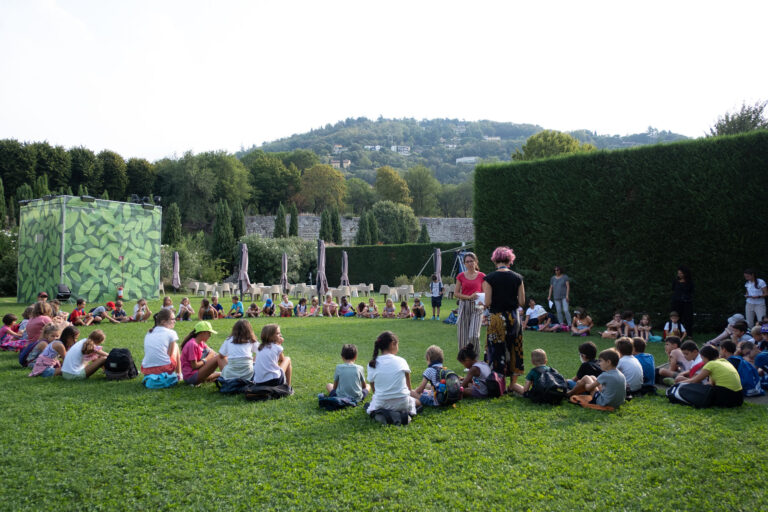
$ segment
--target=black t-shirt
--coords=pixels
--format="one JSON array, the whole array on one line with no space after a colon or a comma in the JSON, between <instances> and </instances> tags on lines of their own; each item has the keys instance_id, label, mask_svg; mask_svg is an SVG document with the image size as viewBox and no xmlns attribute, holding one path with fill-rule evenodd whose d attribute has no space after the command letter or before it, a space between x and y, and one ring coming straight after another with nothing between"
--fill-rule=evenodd
<instances>
[{"instance_id":1,"label":"black t-shirt","mask_svg":"<svg viewBox=\"0 0 768 512\"><path fill-rule=\"evenodd\" d=\"M678 280L673 281L673 296L672 300L676 302L692 302L694 287L692 283L687 281L685 282L681 282Z\"/></svg>"},{"instance_id":2,"label":"black t-shirt","mask_svg":"<svg viewBox=\"0 0 768 512\"><path fill-rule=\"evenodd\" d=\"M486 275L484 280L490 284L492 288L490 313L515 312L519 306L518 301L518 291L523 282L523 277L519 274L513 271L495 271Z\"/></svg>"},{"instance_id":3,"label":"black t-shirt","mask_svg":"<svg viewBox=\"0 0 768 512\"><path fill-rule=\"evenodd\" d=\"M592 361L583 362L579 368L577 372L577 380L578 380L587 375L595 376L595 377L599 376L602 372L598 360L590 360Z\"/></svg>"}]
</instances>

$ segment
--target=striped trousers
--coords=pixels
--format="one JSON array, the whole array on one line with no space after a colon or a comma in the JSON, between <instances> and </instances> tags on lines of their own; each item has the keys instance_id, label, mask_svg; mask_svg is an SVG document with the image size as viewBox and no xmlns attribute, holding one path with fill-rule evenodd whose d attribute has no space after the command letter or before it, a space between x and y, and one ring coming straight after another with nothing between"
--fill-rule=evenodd
<instances>
[{"instance_id":1,"label":"striped trousers","mask_svg":"<svg viewBox=\"0 0 768 512\"><path fill-rule=\"evenodd\" d=\"M482 316L482 309L477 308L473 300L460 300L459 303L457 324L458 346L459 350L472 343L478 353L482 353L482 348L479 344Z\"/></svg>"}]
</instances>

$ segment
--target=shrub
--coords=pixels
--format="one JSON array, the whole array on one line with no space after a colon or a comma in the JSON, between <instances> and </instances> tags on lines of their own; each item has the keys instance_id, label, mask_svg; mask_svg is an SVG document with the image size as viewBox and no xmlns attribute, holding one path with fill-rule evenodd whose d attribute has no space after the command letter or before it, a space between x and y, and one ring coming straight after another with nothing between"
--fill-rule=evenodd
<instances>
[{"instance_id":1,"label":"shrub","mask_svg":"<svg viewBox=\"0 0 768 512\"><path fill-rule=\"evenodd\" d=\"M17 288L17 275L18 247L17 243L18 235L16 231L4 230L0 232L0 294L3 296L16 296Z\"/></svg>"},{"instance_id":2,"label":"shrub","mask_svg":"<svg viewBox=\"0 0 768 512\"><path fill-rule=\"evenodd\" d=\"M211 283L222 281L227 275L225 261L221 259L214 259L205 248L207 244L203 232L198 232L193 235L184 235L180 243L174 246L166 245L161 246L161 280L166 283L171 283L173 268L173 251L179 251L180 273L182 284L191 279Z\"/></svg>"},{"instance_id":3,"label":"shrub","mask_svg":"<svg viewBox=\"0 0 768 512\"><path fill-rule=\"evenodd\" d=\"M405 275L400 275L395 278L393 283L396 287L413 284L412 283L412 279Z\"/></svg>"},{"instance_id":4,"label":"shrub","mask_svg":"<svg viewBox=\"0 0 768 512\"><path fill-rule=\"evenodd\" d=\"M554 264L562 265L572 280L572 301L586 306L600 324L616 309L646 310L654 314L654 325L669 312L672 282L679 264L691 267L696 288L694 301L697 329L718 330L729 314L743 309L742 269L765 264L768 241L762 234L768 213L768 203L750 200L749 214L737 206L738 200L768 187L765 163L768 159L768 130L737 136L720 137L609 152L603 151L528 162L481 165L475 170L475 246L483 272L490 270L489 255L497 245L510 245L516 253L515 269L525 276L526 292L545 297ZM703 323L708 314L714 323Z\"/></svg>"},{"instance_id":5,"label":"shrub","mask_svg":"<svg viewBox=\"0 0 768 512\"><path fill-rule=\"evenodd\" d=\"M380 201L375 203L371 211L373 217L376 221L378 230L378 239L385 244L405 243L406 242L415 241L419 232L419 223L411 208L402 204L397 204L391 201Z\"/></svg>"},{"instance_id":6,"label":"shrub","mask_svg":"<svg viewBox=\"0 0 768 512\"><path fill-rule=\"evenodd\" d=\"M288 279L290 283L306 282L310 271L315 274L317 265L316 242L295 237L279 238L263 238L258 235L248 235L239 240L247 245L249 253L249 277L252 282L262 282L266 285L279 284L281 275L282 253L288 253ZM239 258L239 250L236 258Z\"/></svg>"}]
</instances>

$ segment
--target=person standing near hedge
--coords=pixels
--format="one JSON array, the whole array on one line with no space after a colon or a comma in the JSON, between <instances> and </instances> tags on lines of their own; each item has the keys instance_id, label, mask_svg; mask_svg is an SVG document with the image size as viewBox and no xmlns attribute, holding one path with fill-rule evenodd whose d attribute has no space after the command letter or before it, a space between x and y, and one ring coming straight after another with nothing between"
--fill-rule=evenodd
<instances>
[{"instance_id":1,"label":"person standing near hedge","mask_svg":"<svg viewBox=\"0 0 768 512\"><path fill-rule=\"evenodd\" d=\"M547 301L552 300L555 305L559 324L564 325L570 325L571 319L568 308L570 288L570 281L568 276L563 273L562 269L559 265L554 268L555 275L551 277Z\"/></svg>"},{"instance_id":2,"label":"person standing near hedge","mask_svg":"<svg viewBox=\"0 0 768 512\"><path fill-rule=\"evenodd\" d=\"M525 293L522 275L509 270L515 259L515 253L508 247L497 247L490 258L496 267L495 271L485 276L482 287L485 298L485 305L490 311L486 342L486 360L494 371L511 378L509 387L513 387L518 377L524 373L523 346L523 334L518 309L524 302Z\"/></svg>"},{"instance_id":3,"label":"person standing near hedge","mask_svg":"<svg viewBox=\"0 0 768 512\"><path fill-rule=\"evenodd\" d=\"M466 252L464 256L464 263L466 270L457 276L454 295L459 301L457 326L458 346L459 351L472 344L476 347L480 347L479 340L482 317L482 309L478 308L475 302L479 293L481 293L485 274L478 270L477 256L471 252Z\"/></svg>"},{"instance_id":4,"label":"person standing near hedge","mask_svg":"<svg viewBox=\"0 0 768 512\"><path fill-rule=\"evenodd\" d=\"M677 275L672 287L673 294L671 304L671 311L675 311L679 313L681 322L689 336L692 335L693 319L693 300L694 286L690 269L682 265L677 268Z\"/></svg>"},{"instance_id":5,"label":"person standing near hedge","mask_svg":"<svg viewBox=\"0 0 768 512\"><path fill-rule=\"evenodd\" d=\"M745 313L747 324L750 329L766 315L766 298L768 295L768 288L764 280L757 278L755 271L751 269L744 270L745 286L746 290L745 295L746 300Z\"/></svg>"}]
</instances>

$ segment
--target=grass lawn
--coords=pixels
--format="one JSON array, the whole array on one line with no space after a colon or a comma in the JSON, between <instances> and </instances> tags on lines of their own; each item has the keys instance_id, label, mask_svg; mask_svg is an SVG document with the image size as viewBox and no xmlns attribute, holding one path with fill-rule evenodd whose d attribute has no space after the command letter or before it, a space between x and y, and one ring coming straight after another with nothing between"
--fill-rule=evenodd
<instances>
[{"instance_id":1,"label":"grass lawn","mask_svg":"<svg viewBox=\"0 0 768 512\"><path fill-rule=\"evenodd\" d=\"M360 408L330 413L318 409L316 396L332 377L342 343L355 343L360 351L359 364L366 366L379 331L392 330L400 337L400 354L411 364L415 386L426 366L424 351L431 343L444 347L447 365L457 371L455 327L432 321L294 318L278 320L285 337L285 352L293 358L295 396L280 401L249 403L240 396L220 396L212 384L155 391L145 390L138 381L107 382L101 373L84 382L27 377L13 353L0 353L0 430L3 434L0 497L0 510L130 509L135 510L199 509L236 510L530 510L759 510L766 506L765 485L768 413L765 406L750 404L736 410L698 410L671 404L663 397L637 398L613 413L601 413L570 405L540 406L512 397L482 401L464 400L450 410L427 410L406 427L386 427L372 422ZM561 334L525 333L525 353L544 347L551 363L567 377L573 377L580 361L575 347L584 339ZM147 324L104 325L106 348L129 347L139 365ZM219 320L210 345L217 350L231 328L233 320ZM0 300L0 314L21 311L22 305ZM180 321L175 328L182 338L194 324ZM659 362L663 355L662 344L652 344L649 350ZM256 333L269 319L252 320ZM609 344L593 337L600 350Z\"/></svg>"}]
</instances>

